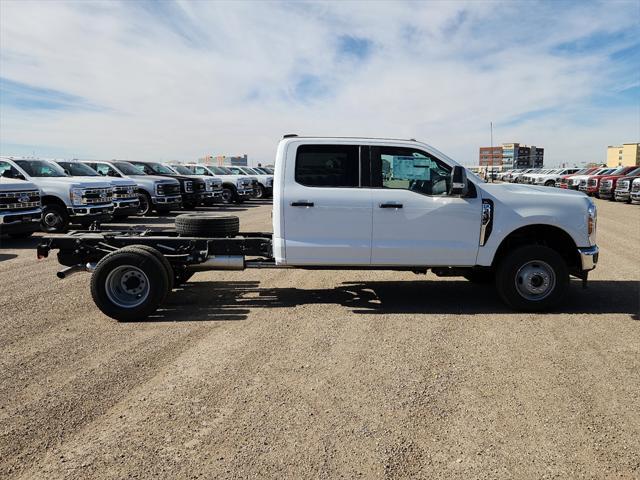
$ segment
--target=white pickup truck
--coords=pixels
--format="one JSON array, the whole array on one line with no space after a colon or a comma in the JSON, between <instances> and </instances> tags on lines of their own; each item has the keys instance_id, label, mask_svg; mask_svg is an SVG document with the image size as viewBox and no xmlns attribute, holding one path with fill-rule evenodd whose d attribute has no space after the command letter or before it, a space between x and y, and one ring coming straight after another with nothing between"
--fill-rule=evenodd
<instances>
[{"instance_id":1,"label":"white pickup truck","mask_svg":"<svg viewBox=\"0 0 640 480\"><path fill-rule=\"evenodd\" d=\"M551 309L564 299L572 275L585 281L599 258L596 242L596 209L592 200L583 193L535 186L485 183L450 158L419 141L364 138L338 138L285 136L277 148L274 179L273 232L239 232L238 217L189 214L176 217L176 231L154 232L92 232L45 238L38 248L38 258L45 258L51 249L59 249L58 260L68 267L57 274L61 278L78 271L92 271L91 291L96 305L106 314L118 320L140 320L155 311L172 287L201 270L242 270L250 268L365 269L405 270L424 275L429 270L439 276L463 276L474 282L494 282L501 298L515 310L536 311Z\"/></svg>"},{"instance_id":2,"label":"white pickup truck","mask_svg":"<svg viewBox=\"0 0 640 480\"><path fill-rule=\"evenodd\" d=\"M5 157L0 159L0 165L6 165L15 178L28 181L35 185L41 191L42 215L41 227L46 232L65 232L70 224L79 224L86 227L95 222L106 222L112 219L114 208L112 200L113 189L111 183L103 180L95 180L84 177L80 179L68 176L60 166L53 161L34 159L16 159Z\"/></svg>"},{"instance_id":3,"label":"white pickup truck","mask_svg":"<svg viewBox=\"0 0 640 480\"><path fill-rule=\"evenodd\" d=\"M33 183L13 178L15 174L9 165L0 161L0 235L6 234L12 238L27 238L40 229L41 212L40 191Z\"/></svg>"}]
</instances>

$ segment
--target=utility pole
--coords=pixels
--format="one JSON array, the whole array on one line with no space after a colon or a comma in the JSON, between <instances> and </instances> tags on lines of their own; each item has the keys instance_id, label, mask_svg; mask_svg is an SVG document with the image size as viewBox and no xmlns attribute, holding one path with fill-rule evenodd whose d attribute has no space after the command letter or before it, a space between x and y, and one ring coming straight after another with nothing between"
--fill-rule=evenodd
<instances>
[{"instance_id":1,"label":"utility pole","mask_svg":"<svg viewBox=\"0 0 640 480\"><path fill-rule=\"evenodd\" d=\"M493 180L493 173L492 175L493 167L494 152L493 147L493 131L492 120L490 123L490 139L491 137L490 144L491 147L490 152L490 160L489 165L490 163L489 181L492 182Z\"/></svg>"}]
</instances>

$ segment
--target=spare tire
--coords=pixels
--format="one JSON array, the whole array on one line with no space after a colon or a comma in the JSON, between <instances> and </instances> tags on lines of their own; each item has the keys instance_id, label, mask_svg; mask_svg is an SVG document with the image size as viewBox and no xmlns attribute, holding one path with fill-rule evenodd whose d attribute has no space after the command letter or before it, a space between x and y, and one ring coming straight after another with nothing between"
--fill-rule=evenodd
<instances>
[{"instance_id":1,"label":"spare tire","mask_svg":"<svg viewBox=\"0 0 640 480\"><path fill-rule=\"evenodd\" d=\"M195 213L193 214L182 214L177 216L175 220L176 230L178 234L186 236L205 237L233 237L237 235L239 231L239 217L230 215L201 214Z\"/></svg>"}]
</instances>

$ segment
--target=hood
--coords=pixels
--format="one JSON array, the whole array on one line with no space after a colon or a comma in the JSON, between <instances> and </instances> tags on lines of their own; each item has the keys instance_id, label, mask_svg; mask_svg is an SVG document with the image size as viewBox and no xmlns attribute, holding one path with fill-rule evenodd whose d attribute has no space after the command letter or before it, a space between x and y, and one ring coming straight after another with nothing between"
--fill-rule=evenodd
<instances>
[{"instance_id":1,"label":"hood","mask_svg":"<svg viewBox=\"0 0 640 480\"><path fill-rule=\"evenodd\" d=\"M555 198L580 197L584 198L588 200L588 196L585 193L573 190L551 188L542 186L521 184L500 183L502 184L487 183L481 184L481 188L488 192L495 197L508 203L510 198L527 198L529 202L534 202L539 198L544 198L548 199ZM538 198L529 198L534 196Z\"/></svg>"},{"instance_id":2,"label":"hood","mask_svg":"<svg viewBox=\"0 0 640 480\"><path fill-rule=\"evenodd\" d=\"M149 175L143 174L145 175L127 175L136 180L144 181L144 180L157 182L174 184L175 183L180 183L173 177L167 176Z\"/></svg>"},{"instance_id":3,"label":"hood","mask_svg":"<svg viewBox=\"0 0 640 480\"><path fill-rule=\"evenodd\" d=\"M30 182L24 180L8 178L4 177L0 177L0 191L9 191L32 190L36 190L38 189L36 185Z\"/></svg>"},{"instance_id":4,"label":"hood","mask_svg":"<svg viewBox=\"0 0 640 480\"><path fill-rule=\"evenodd\" d=\"M81 181L88 181L99 180L103 182L108 182L112 186L134 186L137 184L133 180L114 177L92 176L72 176L71 178L77 179Z\"/></svg>"},{"instance_id":5,"label":"hood","mask_svg":"<svg viewBox=\"0 0 640 480\"><path fill-rule=\"evenodd\" d=\"M94 177L39 177L33 179L40 188L48 187L53 188L63 185L67 185L70 189L71 187L86 188L111 188L111 183L102 179L94 179Z\"/></svg>"}]
</instances>

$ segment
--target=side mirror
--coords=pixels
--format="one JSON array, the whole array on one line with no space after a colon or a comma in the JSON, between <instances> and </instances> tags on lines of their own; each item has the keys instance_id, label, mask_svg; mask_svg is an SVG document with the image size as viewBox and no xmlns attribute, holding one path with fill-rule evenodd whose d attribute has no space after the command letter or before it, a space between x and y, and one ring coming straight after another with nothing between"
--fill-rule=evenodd
<instances>
[{"instance_id":1,"label":"side mirror","mask_svg":"<svg viewBox=\"0 0 640 480\"><path fill-rule=\"evenodd\" d=\"M459 196L461 197L466 195L468 190L468 185L466 173L466 169L461 166L455 166L451 174L451 186L449 194L452 196Z\"/></svg>"}]
</instances>

